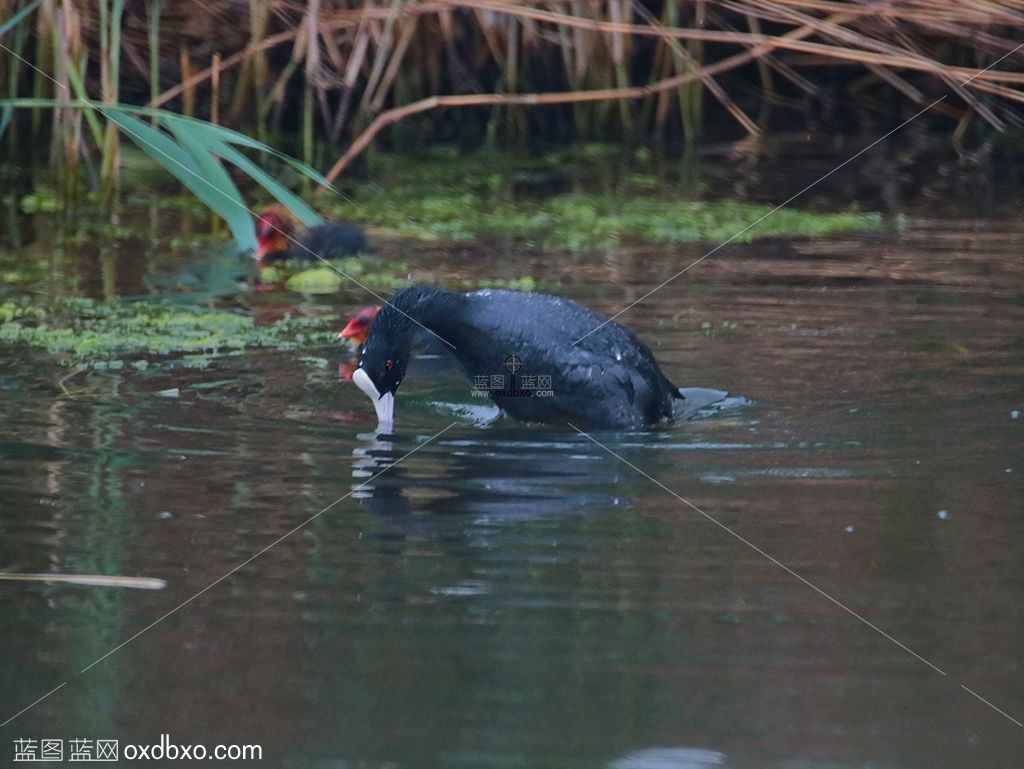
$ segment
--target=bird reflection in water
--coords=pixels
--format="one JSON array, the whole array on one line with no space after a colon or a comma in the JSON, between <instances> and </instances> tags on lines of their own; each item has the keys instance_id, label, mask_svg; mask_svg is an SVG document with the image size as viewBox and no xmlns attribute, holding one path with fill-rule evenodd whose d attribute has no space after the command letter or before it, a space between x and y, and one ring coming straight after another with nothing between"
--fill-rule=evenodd
<instances>
[{"instance_id":1,"label":"bird reflection in water","mask_svg":"<svg viewBox=\"0 0 1024 769\"><path fill-rule=\"evenodd\" d=\"M378 434L359 434L362 444L353 450L352 474L357 483L352 494L374 516L405 525L411 515L421 522L435 516L466 515L473 524L487 525L556 516L594 513L629 504L617 485L623 478L624 465L585 439L562 431L529 431L514 429L488 431L484 437L439 439L428 451L431 457L443 450L446 454L437 474L411 473L417 462L394 464L410 451L396 447L396 442L408 443L399 436L387 441Z\"/></svg>"}]
</instances>

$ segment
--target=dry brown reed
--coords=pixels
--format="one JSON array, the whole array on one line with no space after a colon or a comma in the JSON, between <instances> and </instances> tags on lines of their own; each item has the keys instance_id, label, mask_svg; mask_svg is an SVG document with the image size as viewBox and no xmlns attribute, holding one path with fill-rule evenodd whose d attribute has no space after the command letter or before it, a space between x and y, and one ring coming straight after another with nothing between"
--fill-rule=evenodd
<instances>
[{"instance_id":1,"label":"dry brown reed","mask_svg":"<svg viewBox=\"0 0 1024 769\"><path fill-rule=\"evenodd\" d=\"M129 2L124 9L121 81L141 80L142 87L117 81L117 57L109 54L115 0L46 0L38 10L36 55L64 87L73 88L76 76L107 101L119 97L205 116L263 138L284 125L295 132L302 157L313 161L315 145L347 146L327 175L332 181L389 125L435 109L478 108L463 130L518 141L537 128L526 107L562 105L562 136L645 136L691 144L701 139L710 109L733 123L732 138L752 141L816 103L854 99L919 108L950 94L934 111L951 119L949 130L960 140L979 124L998 129L1022 124L1019 104L1024 101L1024 7L1019 0L672 0L663 3L617 0L248 0L244 19L225 13L226 4L207 0ZM72 152L81 134L81 115L69 111L56 117L65 152Z\"/></svg>"}]
</instances>

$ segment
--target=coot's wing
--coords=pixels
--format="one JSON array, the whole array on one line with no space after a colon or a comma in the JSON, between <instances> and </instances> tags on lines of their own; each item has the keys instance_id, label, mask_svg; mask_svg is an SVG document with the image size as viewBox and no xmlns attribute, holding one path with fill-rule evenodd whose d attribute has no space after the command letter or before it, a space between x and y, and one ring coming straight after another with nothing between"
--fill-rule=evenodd
<instances>
[{"instance_id":1,"label":"coot's wing","mask_svg":"<svg viewBox=\"0 0 1024 769\"><path fill-rule=\"evenodd\" d=\"M649 349L628 329L571 300L544 294L485 289L467 295L467 310L462 320L477 333L462 336L467 349L462 352L476 361L502 361L507 355L516 354L522 359L524 373L551 376L556 400L549 405L565 413L577 412L585 422L596 425L633 427L670 417L674 387L662 373Z\"/></svg>"},{"instance_id":2,"label":"coot's wing","mask_svg":"<svg viewBox=\"0 0 1024 769\"><path fill-rule=\"evenodd\" d=\"M575 347L586 350L598 359L613 361L624 369L633 380L642 384L643 394L637 398L644 406L645 419L648 423L672 417L672 399L682 397L678 389L662 371L651 350L629 329L614 321L603 323L606 319L598 315L598 323L605 324L591 326L580 337Z\"/></svg>"},{"instance_id":3,"label":"coot's wing","mask_svg":"<svg viewBox=\"0 0 1024 769\"><path fill-rule=\"evenodd\" d=\"M598 427L639 428L671 417L671 395L665 391L660 380L636 366L624 355L622 360L610 359L605 351L595 352L578 345L570 358L569 365L564 368L560 391L569 396L586 415L586 422Z\"/></svg>"}]
</instances>

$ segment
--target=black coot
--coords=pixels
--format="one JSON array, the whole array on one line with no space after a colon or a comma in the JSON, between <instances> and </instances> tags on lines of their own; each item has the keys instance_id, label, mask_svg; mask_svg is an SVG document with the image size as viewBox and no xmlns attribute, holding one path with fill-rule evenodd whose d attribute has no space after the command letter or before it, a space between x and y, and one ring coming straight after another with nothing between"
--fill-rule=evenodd
<instances>
[{"instance_id":1,"label":"black coot","mask_svg":"<svg viewBox=\"0 0 1024 769\"><path fill-rule=\"evenodd\" d=\"M574 301L548 294L485 289L462 295L427 286L413 286L396 293L374 318L353 381L373 401L380 423L389 425L393 417L394 395L405 374L412 340L421 325L445 341L476 389L485 393L510 416L521 420L562 424L570 423L581 428L640 428L673 418L673 401L685 397L660 369L650 350L633 332Z\"/></svg>"},{"instance_id":2,"label":"black coot","mask_svg":"<svg viewBox=\"0 0 1024 769\"><path fill-rule=\"evenodd\" d=\"M278 204L271 204L260 210L256 217L257 245L256 259L260 265L269 264L289 259L303 260L326 259L339 259L359 253L366 253L370 250L364 232L357 225L343 221L331 221L305 229L291 212Z\"/></svg>"}]
</instances>

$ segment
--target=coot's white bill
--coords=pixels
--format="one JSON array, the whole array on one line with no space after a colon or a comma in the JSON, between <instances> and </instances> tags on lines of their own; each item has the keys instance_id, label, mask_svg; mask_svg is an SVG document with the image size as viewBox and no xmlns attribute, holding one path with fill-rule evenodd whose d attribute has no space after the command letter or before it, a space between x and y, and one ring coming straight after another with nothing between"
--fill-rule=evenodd
<instances>
[{"instance_id":1,"label":"coot's white bill","mask_svg":"<svg viewBox=\"0 0 1024 769\"><path fill-rule=\"evenodd\" d=\"M378 419L378 428L388 428L392 425L394 408L394 393L385 393L382 397L368 374L361 367L352 374L352 381L370 399L374 406Z\"/></svg>"}]
</instances>

